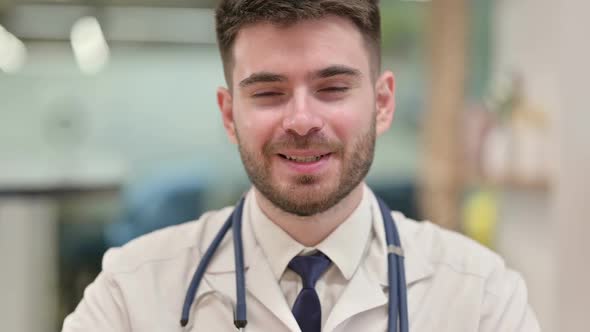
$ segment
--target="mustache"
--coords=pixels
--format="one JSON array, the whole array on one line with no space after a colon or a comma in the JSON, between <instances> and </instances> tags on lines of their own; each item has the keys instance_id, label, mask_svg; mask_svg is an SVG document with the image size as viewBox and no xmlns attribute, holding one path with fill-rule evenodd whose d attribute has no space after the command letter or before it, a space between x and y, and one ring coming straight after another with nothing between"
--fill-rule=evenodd
<instances>
[{"instance_id":1,"label":"mustache","mask_svg":"<svg viewBox=\"0 0 590 332\"><path fill-rule=\"evenodd\" d=\"M329 139L323 134L319 133L314 133L303 136L289 133L282 136L277 139L267 143L264 145L263 150L266 155L276 154L280 151L288 149L296 149L300 150L309 149L316 149L327 150L335 152L339 152L343 150L343 145L337 141Z\"/></svg>"}]
</instances>

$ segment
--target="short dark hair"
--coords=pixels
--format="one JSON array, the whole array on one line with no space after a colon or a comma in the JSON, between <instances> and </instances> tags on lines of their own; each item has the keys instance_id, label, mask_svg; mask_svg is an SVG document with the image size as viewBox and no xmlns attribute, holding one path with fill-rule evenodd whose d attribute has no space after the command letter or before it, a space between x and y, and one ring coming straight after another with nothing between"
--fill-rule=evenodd
<instances>
[{"instance_id":1,"label":"short dark hair","mask_svg":"<svg viewBox=\"0 0 590 332\"><path fill-rule=\"evenodd\" d=\"M216 25L217 39L223 63L224 71L227 82L231 87L231 74L233 66L233 48L237 34L245 26L262 22L267 22L283 26L288 26L304 20L321 18L330 15L346 18L352 21L364 37L372 61L373 71L379 72L381 64L381 21L378 0L221 0L216 10Z\"/></svg>"}]
</instances>

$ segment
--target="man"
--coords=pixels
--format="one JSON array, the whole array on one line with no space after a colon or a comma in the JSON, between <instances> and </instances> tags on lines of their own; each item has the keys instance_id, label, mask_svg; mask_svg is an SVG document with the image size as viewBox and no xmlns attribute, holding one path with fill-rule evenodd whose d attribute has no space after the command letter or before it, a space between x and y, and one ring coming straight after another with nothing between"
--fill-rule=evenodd
<instances>
[{"instance_id":1,"label":"man","mask_svg":"<svg viewBox=\"0 0 590 332\"><path fill-rule=\"evenodd\" d=\"M390 71L380 72L380 18L376 0L222 0L216 12L217 32L228 88L219 88L217 98L224 125L230 140L238 145L242 161L254 187L245 197L242 226L249 331L385 331L387 327L388 280L387 259L383 220L375 196L363 182L372 162L375 140L390 127L394 111L394 76ZM179 321L186 293L196 267L233 208L205 213L198 221L159 231L136 240L121 248L109 250L104 258L103 271L87 289L80 305L64 322L64 331L234 331L235 281L234 249L231 232L225 238L208 266L191 307L187 326L181 328ZM519 275L507 269L499 257L467 239L426 222L417 223L396 212L391 214L399 231L404 255L411 332L468 332L540 331L537 322L527 303L526 287ZM316 262L314 281L303 271L311 260Z\"/></svg>"}]
</instances>

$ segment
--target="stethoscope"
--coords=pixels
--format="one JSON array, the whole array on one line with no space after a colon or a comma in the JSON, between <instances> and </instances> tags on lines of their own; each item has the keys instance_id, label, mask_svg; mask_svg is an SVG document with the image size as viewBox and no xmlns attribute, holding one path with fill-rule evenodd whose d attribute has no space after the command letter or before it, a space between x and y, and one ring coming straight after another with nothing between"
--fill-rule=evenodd
<instances>
[{"instance_id":1,"label":"stethoscope","mask_svg":"<svg viewBox=\"0 0 590 332\"><path fill-rule=\"evenodd\" d=\"M247 323L244 266L241 226L244 198L242 198L235 209L217 234L203 256L192 279L186 294L180 323L183 328L187 325L189 318L189 313L197 292L200 283L213 256L229 229L233 227L233 234L236 277L236 295L237 301L234 314L234 324L239 331L243 331ZM388 253L387 257L388 263L389 300L388 307L388 332L398 332L398 323L401 332L408 332L407 287L406 289L405 273L402 250L398 231L391 214L390 210L383 201L377 198L384 224Z\"/></svg>"}]
</instances>

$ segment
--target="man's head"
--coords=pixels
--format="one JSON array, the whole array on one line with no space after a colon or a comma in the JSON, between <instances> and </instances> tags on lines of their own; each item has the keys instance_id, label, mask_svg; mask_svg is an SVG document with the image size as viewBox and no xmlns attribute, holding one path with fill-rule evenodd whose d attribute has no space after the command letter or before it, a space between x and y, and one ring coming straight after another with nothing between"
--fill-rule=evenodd
<instances>
[{"instance_id":1,"label":"man's head","mask_svg":"<svg viewBox=\"0 0 590 332\"><path fill-rule=\"evenodd\" d=\"M228 85L232 88L232 81L231 76L235 58L232 52L236 37L241 29L247 26L263 22L285 27L307 20L323 18L327 16L336 16L348 19L353 22L362 35L371 58L373 74L377 75L380 70L381 30L380 14L378 4L379 0L281 0L277 1L261 0L222 0L216 11L216 27L218 43L223 62L225 74Z\"/></svg>"},{"instance_id":2,"label":"man's head","mask_svg":"<svg viewBox=\"0 0 590 332\"><path fill-rule=\"evenodd\" d=\"M392 119L394 107L394 81L392 72L379 73L379 11L375 0L222 0L217 12L217 32L229 89L218 89L218 101L227 133L231 140L238 144L243 163L253 184L264 197L284 211L303 216L313 215L329 209L358 187L368 172L372 162L376 136L388 129Z\"/></svg>"}]
</instances>

